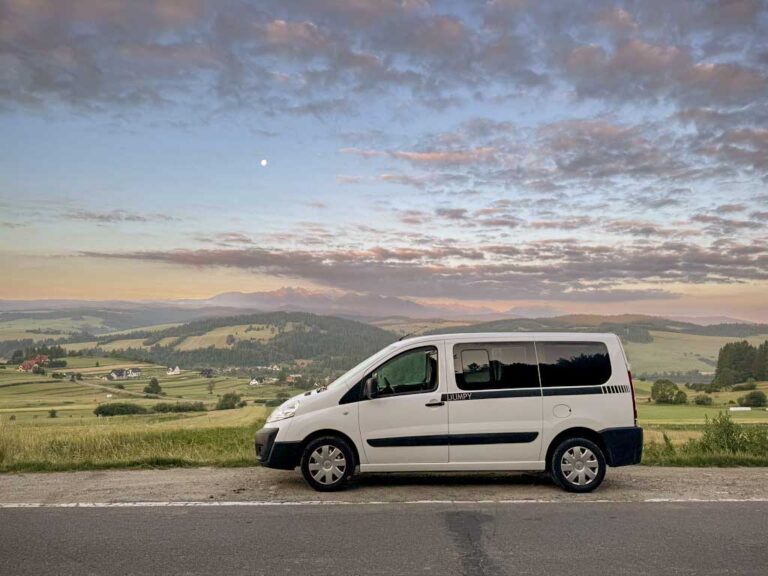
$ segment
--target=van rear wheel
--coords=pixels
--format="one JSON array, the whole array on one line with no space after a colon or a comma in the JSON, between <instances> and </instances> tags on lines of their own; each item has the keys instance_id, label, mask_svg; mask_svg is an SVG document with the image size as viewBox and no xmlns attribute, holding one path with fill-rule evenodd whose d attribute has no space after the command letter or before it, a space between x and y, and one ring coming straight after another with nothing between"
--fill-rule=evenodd
<instances>
[{"instance_id":1,"label":"van rear wheel","mask_svg":"<svg viewBox=\"0 0 768 576\"><path fill-rule=\"evenodd\" d=\"M595 443L585 438L576 437L563 440L554 452L550 464L550 471L553 481L566 491L581 493L590 492L598 487L603 481L606 470L606 461L602 451Z\"/></svg>"},{"instance_id":2,"label":"van rear wheel","mask_svg":"<svg viewBox=\"0 0 768 576\"><path fill-rule=\"evenodd\" d=\"M335 491L344 488L353 474L356 465L353 452L346 441L336 436L324 436L315 439L308 443L303 452L301 462L301 468L304 478L311 487L318 491Z\"/></svg>"}]
</instances>

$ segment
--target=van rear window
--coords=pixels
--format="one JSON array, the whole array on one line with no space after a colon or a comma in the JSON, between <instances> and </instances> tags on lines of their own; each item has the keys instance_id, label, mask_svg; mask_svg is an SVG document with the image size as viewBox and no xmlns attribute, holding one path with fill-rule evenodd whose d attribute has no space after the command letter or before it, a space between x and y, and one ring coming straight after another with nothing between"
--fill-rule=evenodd
<instances>
[{"instance_id":1,"label":"van rear window","mask_svg":"<svg viewBox=\"0 0 768 576\"><path fill-rule=\"evenodd\" d=\"M600 342L537 342L536 347L542 384L543 387L576 386L601 385L608 381L612 372L609 354L606 345Z\"/></svg>"}]
</instances>

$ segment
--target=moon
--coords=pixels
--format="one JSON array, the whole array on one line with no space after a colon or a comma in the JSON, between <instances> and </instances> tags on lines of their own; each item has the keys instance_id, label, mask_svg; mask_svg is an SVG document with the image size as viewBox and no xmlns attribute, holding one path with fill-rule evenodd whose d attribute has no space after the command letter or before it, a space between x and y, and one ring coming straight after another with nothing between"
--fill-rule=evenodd
<instances>
[{"instance_id":1,"label":"moon","mask_svg":"<svg viewBox=\"0 0 768 576\"><path fill-rule=\"evenodd\" d=\"M265 167L269 164L268 163L267 159L263 159L260 161L260 165L263 167Z\"/></svg>"}]
</instances>

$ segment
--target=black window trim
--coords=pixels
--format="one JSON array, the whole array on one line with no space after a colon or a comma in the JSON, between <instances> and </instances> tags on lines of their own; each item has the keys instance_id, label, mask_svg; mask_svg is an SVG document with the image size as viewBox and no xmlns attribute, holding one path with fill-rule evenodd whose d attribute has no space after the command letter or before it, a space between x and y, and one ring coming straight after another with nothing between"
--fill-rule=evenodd
<instances>
[{"instance_id":1,"label":"black window trim","mask_svg":"<svg viewBox=\"0 0 768 576\"><path fill-rule=\"evenodd\" d=\"M388 363L398 358L403 355L417 351L425 350L434 351L437 355L437 372L435 380L435 386L429 390L423 390L395 393L371 399L374 400L381 398L391 398L411 395L431 393L437 391L440 386L440 352L438 346L428 344L404 350L385 360L367 372L363 377L353 388L358 388L361 392L363 383L375 372ZM364 400L359 392L358 393L358 401Z\"/></svg>"},{"instance_id":2,"label":"black window trim","mask_svg":"<svg viewBox=\"0 0 768 576\"><path fill-rule=\"evenodd\" d=\"M512 340L500 341L496 340L488 341L477 341L453 342L451 350L451 357L455 356L455 350L457 346L465 345L483 347L496 345L519 344L529 344L533 345L536 362L538 386L532 386L516 388L484 388L481 390L466 390L460 387L456 379L455 365L453 370L454 384L455 388L463 393L468 392L481 392L498 391L521 390L543 390L538 358L538 352L536 349L536 341L532 339L529 340ZM490 361L490 352L489 354L489 362Z\"/></svg>"}]
</instances>

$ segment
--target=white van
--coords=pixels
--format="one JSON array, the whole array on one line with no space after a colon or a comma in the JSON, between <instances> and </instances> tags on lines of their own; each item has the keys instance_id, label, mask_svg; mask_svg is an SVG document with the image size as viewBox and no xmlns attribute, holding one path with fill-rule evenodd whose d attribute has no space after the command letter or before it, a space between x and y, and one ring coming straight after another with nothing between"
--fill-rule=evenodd
<instances>
[{"instance_id":1,"label":"white van","mask_svg":"<svg viewBox=\"0 0 768 576\"><path fill-rule=\"evenodd\" d=\"M328 491L342 488L355 472L547 470L558 485L572 492L588 492L601 485L607 467L640 463L644 433L637 425L634 392L628 364L619 338L615 334L557 333L471 333L416 337L394 343L354 367L330 385L292 398L273 411L264 427L256 434L256 455L263 466L287 470L300 466L306 480L315 490Z\"/></svg>"}]
</instances>

